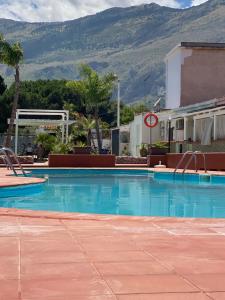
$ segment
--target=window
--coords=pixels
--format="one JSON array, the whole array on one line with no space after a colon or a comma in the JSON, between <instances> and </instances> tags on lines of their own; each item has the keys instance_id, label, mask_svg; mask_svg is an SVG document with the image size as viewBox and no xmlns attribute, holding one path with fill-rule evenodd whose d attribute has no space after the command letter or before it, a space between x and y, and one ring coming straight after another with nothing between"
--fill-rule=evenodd
<instances>
[{"instance_id":1,"label":"window","mask_svg":"<svg viewBox=\"0 0 225 300\"><path fill-rule=\"evenodd\" d=\"M160 124L160 135L161 139L164 139L165 137L165 125L164 121L161 121Z\"/></svg>"},{"instance_id":2,"label":"window","mask_svg":"<svg viewBox=\"0 0 225 300\"><path fill-rule=\"evenodd\" d=\"M184 130L184 119L178 119L176 122L176 130Z\"/></svg>"}]
</instances>

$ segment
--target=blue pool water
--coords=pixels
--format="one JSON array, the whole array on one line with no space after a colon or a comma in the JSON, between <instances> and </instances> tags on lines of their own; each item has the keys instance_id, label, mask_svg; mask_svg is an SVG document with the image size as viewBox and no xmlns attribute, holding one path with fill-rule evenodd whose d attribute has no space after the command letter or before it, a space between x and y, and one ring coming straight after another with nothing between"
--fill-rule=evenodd
<instances>
[{"instance_id":1,"label":"blue pool water","mask_svg":"<svg viewBox=\"0 0 225 300\"><path fill-rule=\"evenodd\" d=\"M154 174L144 170L137 171L131 170L47 170L32 170L32 176L48 178L45 184L12 188L4 188L0 189L0 207L11 207L24 209L88 213L141 216L165 216L188 217L225 218L225 177L207 177L195 175L176 176L175 181L171 174L163 173Z\"/></svg>"}]
</instances>

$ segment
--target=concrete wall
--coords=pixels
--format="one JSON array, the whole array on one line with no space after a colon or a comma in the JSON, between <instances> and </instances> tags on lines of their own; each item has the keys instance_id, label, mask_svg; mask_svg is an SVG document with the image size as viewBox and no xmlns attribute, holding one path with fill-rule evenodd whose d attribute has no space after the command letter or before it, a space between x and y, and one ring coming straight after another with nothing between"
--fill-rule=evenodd
<instances>
[{"instance_id":1,"label":"concrete wall","mask_svg":"<svg viewBox=\"0 0 225 300\"><path fill-rule=\"evenodd\" d=\"M184 57L184 62L181 67L181 99L180 106L184 106L202 102L212 99L217 98L223 97L225 94L225 86L224 82L225 74L225 49L217 49L219 50L211 49L194 49L191 56Z\"/></svg>"},{"instance_id":2,"label":"concrete wall","mask_svg":"<svg viewBox=\"0 0 225 300\"><path fill-rule=\"evenodd\" d=\"M176 108L180 106L180 99L181 79L180 81L181 75L181 52L179 48L177 48L166 61L166 108L168 109L172 108Z\"/></svg>"},{"instance_id":3,"label":"concrete wall","mask_svg":"<svg viewBox=\"0 0 225 300\"><path fill-rule=\"evenodd\" d=\"M130 154L133 156L140 156L140 151L139 153L140 146L142 143L147 144L151 144L162 140L161 136L160 135L160 121L156 127L150 129L144 124L144 120L145 114L141 114L136 116L135 116L134 120L130 125ZM160 120L160 114L158 114L159 118Z\"/></svg>"},{"instance_id":4,"label":"concrete wall","mask_svg":"<svg viewBox=\"0 0 225 300\"><path fill-rule=\"evenodd\" d=\"M139 116L135 116L134 121L130 123L130 152L132 156L139 156L139 147L142 142L142 126L143 116L141 115L137 115Z\"/></svg>"},{"instance_id":5,"label":"concrete wall","mask_svg":"<svg viewBox=\"0 0 225 300\"><path fill-rule=\"evenodd\" d=\"M168 109L172 109L180 107L181 97L181 91L182 87L181 80L182 73L181 72L182 68L182 64L183 64L186 58L192 55L192 50L179 47L178 47L174 49L167 55L165 62L166 62L166 108Z\"/></svg>"}]
</instances>

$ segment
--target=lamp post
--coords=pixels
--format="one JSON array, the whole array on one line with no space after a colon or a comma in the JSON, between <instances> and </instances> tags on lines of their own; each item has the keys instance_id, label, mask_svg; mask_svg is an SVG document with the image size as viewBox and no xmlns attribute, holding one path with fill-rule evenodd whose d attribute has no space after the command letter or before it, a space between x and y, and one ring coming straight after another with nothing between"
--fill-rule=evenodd
<instances>
[{"instance_id":1,"label":"lamp post","mask_svg":"<svg viewBox=\"0 0 225 300\"><path fill-rule=\"evenodd\" d=\"M172 120L171 116L169 116L168 121L168 153L172 152L171 151L171 118Z\"/></svg>"},{"instance_id":2,"label":"lamp post","mask_svg":"<svg viewBox=\"0 0 225 300\"><path fill-rule=\"evenodd\" d=\"M120 80L117 74L114 74L114 78L117 79L117 128L121 127L120 126L120 104L121 100L120 91Z\"/></svg>"},{"instance_id":3,"label":"lamp post","mask_svg":"<svg viewBox=\"0 0 225 300\"><path fill-rule=\"evenodd\" d=\"M120 80L117 76L117 126L119 129L120 125Z\"/></svg>"}]
</instances>

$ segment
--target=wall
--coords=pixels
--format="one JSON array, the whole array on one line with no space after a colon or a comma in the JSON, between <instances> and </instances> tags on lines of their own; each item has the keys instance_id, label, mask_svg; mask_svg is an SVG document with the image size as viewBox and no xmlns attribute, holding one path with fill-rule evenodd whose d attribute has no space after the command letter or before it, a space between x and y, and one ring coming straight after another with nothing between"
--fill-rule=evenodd
<instances>
[{"instance_id":1,"label":"wall","mask_svg":"<svg viewBox=\"0 0 225 300\"><path fill-rule=\"evenodd\" d=\"M180 50L181 49L177 48L166 61L166 109L179 107L180 101L180 79L181 69L180 64L181 66Z\"/></svg>"},{"instance_id":2,"label":"wall","mask_svg":"<svg viewBox=\"0 0 225 300\"><path fill-rule=\"evenodd\" d=\"M221 153L215 152L211 152L213 153L205 153L206 164L206 168L209 170L213 170L224 171L225 169L225 152ZM171 153L166 155L166 163L168 168L175 168L182 157L183 154L175 154ZM199 154L198 156L197 154L197 168L200 169L204 169L204 161L203 156ZM188 161L190 157L188 154L186 158L184 161L179 168L183 169ZM194 160L193 159L188 168L189 169L194 170L195 168Z\"/></svg>"},{"instance_id":3,"label":"wall","mask_svg":"<svg viewBox=\"0 0 225 300\"><path fill-rule=\"evenodd\" d=\"M184 58L184 63L181 67L181 106L189 105L206 101L211 99L223 97L225 94L225 86L224 82L225 74L225 49L194 49L191 56Z\"/></svg>"},{"instance_id":4,"label":"wall","mask_svg":"<svg viewBox=\"0 0 225 300\"><path fill-rule=\"evenodd\" d=\"M181 90L182 86L181 83L181 66L183 63L185 58L191 55L192 54L192 50L179 47L178 47L174 49L167 55L165 62L166 62L166 107L167 109L171 109L180 107L181 95Z\"/></svg>"},{"instance_id":5,"label":"wall","mask_svg":"<svg viewBox=\"0 0 225 300\"><path fill-rule=\"evenodd\" d=\"M193 151L212 152L225 152L225 140L215 140L217 141L212 141L211 145L201 145L201 144L196 142L196 143L178 142L173 142L171 145L171 153L175 153L178 152L179 145L182 144L183 146L183 153L187 151Z\"/></svg>"},{"instance_id":6,"label":"wall","mask_svg":"<svg viewBox=\"0 0 225 300\"><path fill-rule=\"evenodd\" d=\"M140 146L142 143L147 144L151 144L162 140L161 136L160 135L160 122L158 124L156 127L149 129L144 123L144 118L146 114L144 114L146 113L135 116L134 121L130 123L130 152L131 156L140 156L140 151L139 153ZM160 113L158 113L159 120L160 121L160 117Z\"/></svg>"},{"instance_id":7,"label":"wall","mask_svg":"<svg viewBox=\"0 0 225 300\"><path fill-rule=\"evenodd\" d=\"M130 152L132 156L139 156L139 147L142 142L142 130L143 116L141 115L137 115L136 117L135 115L134 121L130 123Z\"/></svg>"},{"instance_id":8,"label":"wall","mask_svg":"<svg viewBox=\"0 0 225 300\"><path fill-rule=\"evenodd\" d=\"M49 167L114 167L115 165L115 155L81 155L77 154L77 155L70 154L66 155L55 154L51 154L49 155L49 159L48 161Z\"/></svg>"},{"instance_id":9,"label":"wall","mask_svg":"<svg viewBox=\"0 0 225 300\"><path fill-rule=\"evenodd\" d=\"M33 164L34 162L33 156L19 156L18 159L21 164ZM0 156L0 165L5 167L5 164L3 160L2 156ZM16 164L16 161L12 158L13 163Z\"/></svg>"}]
</instances>

